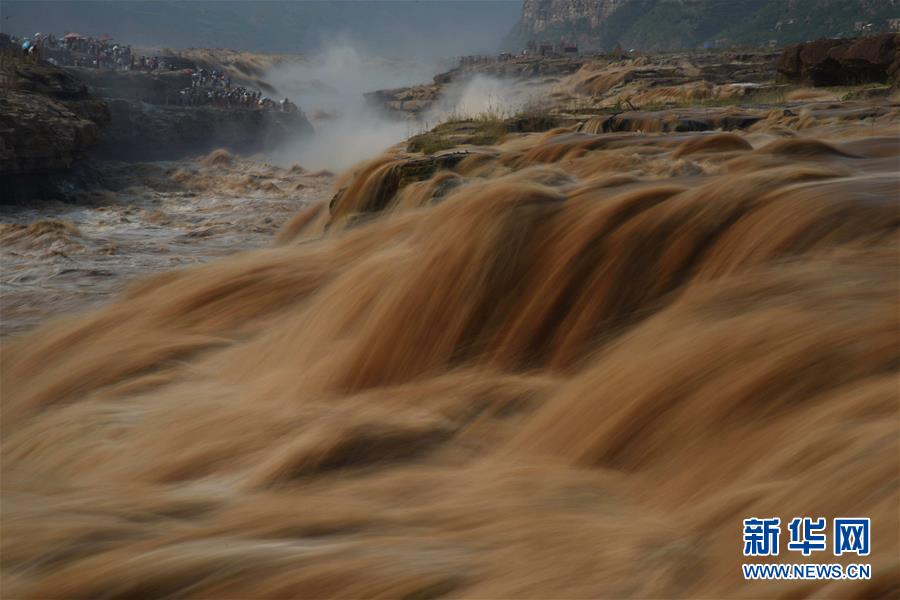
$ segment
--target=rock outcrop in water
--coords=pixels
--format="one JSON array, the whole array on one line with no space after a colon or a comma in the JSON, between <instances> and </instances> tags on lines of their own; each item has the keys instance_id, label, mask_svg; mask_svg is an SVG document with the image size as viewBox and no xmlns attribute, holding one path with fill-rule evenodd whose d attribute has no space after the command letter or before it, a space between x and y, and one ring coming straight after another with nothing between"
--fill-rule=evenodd
<instances>
[{"instance_id":1,"label":"rock outcrop in water","mask_svg":"<svg viewBox=\"0 0 900 600\"><path fill-rule=\"evenodd\" d=\"M778 63L778 71L788 79L807 82L818 86L843 85L873 82L883 82L897 78L900 73L900 34L883 34L882 35L852 39L822 39L790 46L783 51Z\"/></svg>"}]
</instances>

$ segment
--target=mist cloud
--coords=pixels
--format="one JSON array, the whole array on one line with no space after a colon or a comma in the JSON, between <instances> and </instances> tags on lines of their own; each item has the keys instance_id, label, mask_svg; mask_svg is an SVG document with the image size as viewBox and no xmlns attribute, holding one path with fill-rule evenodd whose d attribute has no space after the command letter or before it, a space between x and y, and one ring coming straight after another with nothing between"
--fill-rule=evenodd
<instances>
[{"instance_id":1,"label":"mist cloud","mask_svg":"<svg viewBox=\"0 0 900 600\"><path fill-rule=\"evenodd\" d=\"M271 71L266 78L279 92L297 102L312 122L316 132L315 139L299 141L280 149L273 161L286 165L297 163L309 169L327 169L339 171L379 154L389 147L451 118L509 117L538 101L539 89L524 83L487 77L479 75L448 86L439 101L418 120L404 120L392 117L365 102L364 94L375 90L403 87L429 82L435 74L454 66L450 61L431 61L393 60L374 57L359 49L348 38L344 37L303 63L284 64Z\"/></svg>"}]
</instances>

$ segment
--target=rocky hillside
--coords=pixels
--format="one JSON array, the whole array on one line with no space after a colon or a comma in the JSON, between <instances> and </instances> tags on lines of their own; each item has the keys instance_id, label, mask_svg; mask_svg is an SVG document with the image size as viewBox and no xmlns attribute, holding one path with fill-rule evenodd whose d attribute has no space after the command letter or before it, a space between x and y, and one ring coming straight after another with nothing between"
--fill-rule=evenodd
<instances>
[{"instance_id":1,"label":"rocky hillside","mask_svg":"<svg viewBox=\"0 0 900 600\"><path fill-rule=\"evenodd\" d=\"M654 51L703 47L723 47L770 44L785 45L822 37L843 37L889 30L888 19L900 17L900 4L890 0L742 0L524 0L521 19L506 40L506 46L514 50L521 49L529 40L555 42L565 40L578 43L584 49L609 50L620 44L626 48Z\"/></svg>"}]
</instances>

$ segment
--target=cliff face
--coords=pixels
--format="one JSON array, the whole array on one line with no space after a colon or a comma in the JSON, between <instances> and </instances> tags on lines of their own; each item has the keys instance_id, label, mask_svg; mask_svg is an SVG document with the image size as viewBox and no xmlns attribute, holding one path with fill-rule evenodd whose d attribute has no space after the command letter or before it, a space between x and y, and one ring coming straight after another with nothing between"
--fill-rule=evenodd
<instances>
[{"instance_id":1,"label":"cliff face","mask_svg":"<svg viewBox=\"0 0 900 600\"><path fill-rule=\"evenodd\" d=\"M313 135L313 128L303 114L235 108L158 106L124 99L109 99L108 103L112 118L111 123L101 134L95 152L98 157L130 161L155 160L173 160L205 153L217 148L223 148L236 153L254 153L275 148L282 144Z\"/></svg>"},{"instance_id":2,"label":"cliff face","mask_svg":"<svg viewBox=\"0 0 900 600\"><path fill-rule=\"evenodd\" d=\"M164 102L185 85L184 76L179 74L122 73L84 69L61 69L44 62L2 57L0 72L0 201L59 196L68 183L89 175L90 165L79 166L79 161L92 157L129 161L152 160L174 160L223 148L238 153L250 153L268 150L313 134L313 128L303 114L235 108L160 106L149 102Z\"/></svg>"},{"instance_id":3,"label":"cliff face","mask_svg":"<svg viewBox=\"0 0 900 600\"><path fill-rule=\"evenodd\" d=\"M109 115L105 105L90 96L84 84L65 72L49 65L19 61L4 64L3 83L4 92L0 97L0 175L6 176L39 175L67 169L76 161L85 157L98 137L99 132L109 121Z\"/></svg>"},{"instance_id":4,"label":"cliff face","mask_svg":"<svg viewBox=\"0 0 900 600\"><path fill-rule=\"evenodd\" d=\"M88 68L66 67L66 71L72 74L85 84L96 98L117 98L144 101L153 104L176 104L180 90L191 86L191 75L185 71L159 71L155 72L139 71L118 71Z\"/></svg>"},{"instance_id":5,"label":"cliff face","mask_svg":"<svg viewBox=\"0 0 900 600\"><path fill-rule=\"evenodd\" d=\"M705 46L725 47L767 44L773 39L778 46L819 38L858 36L857 23L872 23L869 33L889 30L889 20L899 16L896 0L737 0L524 0L521 19L504 43L509 50L520 50L527 41L556 42L564 40L577 43L585 49L610 50L616 45L650 51L687 49Z\"/></svg>"},{"instance_id":6,"label":"cliff face","mask_svg":"<svg viewBox=\"0 0 900 600\"><path fill-rule=\"evenodd\" d=\"M583 22L596 29L608 16L629 0L523 0L522 20L526 25L527 30L534 33L539 33L555 26Z\"/></svg>"}]
</instances>

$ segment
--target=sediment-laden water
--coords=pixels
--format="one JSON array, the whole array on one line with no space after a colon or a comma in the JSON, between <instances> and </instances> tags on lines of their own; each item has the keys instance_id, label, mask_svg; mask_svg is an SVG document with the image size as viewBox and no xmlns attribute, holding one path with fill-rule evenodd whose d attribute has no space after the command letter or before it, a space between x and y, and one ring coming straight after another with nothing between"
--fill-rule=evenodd
<instances>
[{"instance_id":1,"label":"sediment-laden water","mask_svg":"<svg viewBox=\"0 0 900 600\"><path fill-rule=\"evenodd\" d=\"M214 156L201 166L160 165L111 200L84 207L55 207L37 221L24 215L3 229L4 251L20 274L5 281L15 331L82 300L40 300L44 289L103 300L131 273L165 271L139 282L102 309L47 324L3 344L3 588L9 597L542 597L757 597L771 595L890 596L898 587L898 315L898 108L865 113L835 106L826 111L777 109L745 132L653 133L658 114L632 132L601 134L569 128L518 136L435 163L394 151L343 174L331 203L314 203L325 180ZM870 516L873 524L872 580L868 581L747 583L741 577L741 521L750 516Z\"/></svg>"},{"instance_id":2,"label":"sediment-laden water","mask_svg":"<svg viewBox=\"0 0 900 600\"><path fill-rule=\"evenodd\" d=\"M100 306L134 278L166 270L198 264L242 250L268 245L277 229L300 208L327 200L332 179L329 174L307 173L298 167L282 169L258 161L238 159L219 151L200 161L148 163L103 163L99 168L97 187L75 194L69 202L36 201L32 204L5 206L0 221L0 260L3 266L0 282L0 302L3 306L0 335L20 333L56 314Z\"/></svg>"}]
</instances>

